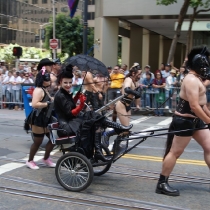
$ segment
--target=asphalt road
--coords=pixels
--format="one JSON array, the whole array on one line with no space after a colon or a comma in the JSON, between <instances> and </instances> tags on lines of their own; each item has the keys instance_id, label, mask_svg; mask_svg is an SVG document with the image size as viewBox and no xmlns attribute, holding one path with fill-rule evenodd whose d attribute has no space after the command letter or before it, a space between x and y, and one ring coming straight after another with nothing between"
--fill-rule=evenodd
<instances>
[{"instance_id":1,"label":"asphalt road","mask_svg":"<svg viewBox=\"0 0 210 210\"><path fill-rule=\"evenodd\" d=\"M41 169L34 171L26 168L25 163L27 159L32 140L30 134L26 134L23 130L23 121L25 116L23 111L4 110L0 110L0 209L59 209L158 209L209 209L210 201L209 202L210 182L209 170L203 159L203 152L201 147L192 139L182 156L178 160L171 177L171 185L179 189L181 194L179 197L172 197L156 194L155 189L158 177L160 173L166 135L149 138L116 162L112 166L108 172L102 176L98 177L94 177L92 184L84 191L79 193L75 193L64 190L59 184L56 179L54 169L50 168L44 167L41 161L44 151L40 150L35 157ZM141 130L167 128L171 120L171 117L137 116L132 116L131 120L134 125L132 131L137 132ZM55 150L52 157L55 162L62 156L61 152ZM137 138L129 142L130 147L138 142ZM114 138L112 138L110 143L113 143ZM144 136L149 133L145 131Z\"/></svg>"}]
</instances>

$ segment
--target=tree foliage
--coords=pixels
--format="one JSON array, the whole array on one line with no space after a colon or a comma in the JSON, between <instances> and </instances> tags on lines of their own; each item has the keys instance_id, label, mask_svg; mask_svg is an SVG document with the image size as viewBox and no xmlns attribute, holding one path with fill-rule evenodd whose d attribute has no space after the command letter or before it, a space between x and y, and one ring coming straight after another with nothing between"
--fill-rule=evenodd
<instances>
[{"instance_id":1,"label":"tree foliage","mask_svg":"<svg viewBox=\"0 0 210 210\"><path fill-rule=\"evenodd\" d=\"M177 3L177 0L157 0L157 5L163 5L167 6L173 4L173 3Z\"/></svg>"},{"instance_id":2,"label":"tree foliage","mask_svg":"<svg viewBox=\"0 0 210 210\"><path fill-rule=\"evenodd\" d=\"M83 49L83 27L81 23L80 22L80 18L78 17L71 18L61 13L56 16L56 22L55 26L56 30L56 35L55 35L57 39L61 39L61 43L62 55L66 54L66 53L70 56L75 55L73 54L78 54L82 53ZM49 48L49 39L53 39L53 24L51 24L46 27L45 42L45 46L48 50ZM88 28L88 48L89 48L93 45L94 39L94 35L93 30L92 28Z\"/></svg>"}]
</instances>

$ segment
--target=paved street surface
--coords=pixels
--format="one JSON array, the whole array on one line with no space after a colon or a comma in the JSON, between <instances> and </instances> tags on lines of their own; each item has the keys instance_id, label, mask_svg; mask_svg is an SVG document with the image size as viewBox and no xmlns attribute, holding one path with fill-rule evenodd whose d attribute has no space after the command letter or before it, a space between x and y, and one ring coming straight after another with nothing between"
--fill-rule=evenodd
<instances>
[{"instance_id":1,"label":"paved street surface","mask_svg":"<svg viewBox=\"0 0 210 210\"><path fill-rule=\"evenodd\" d=\"M160 171L166 136L152 137L148 139L122 158L115 162L107 173L98 177L94 177L92 184L84 191L79 193L75 193L64 190L59 184L56 179L54 169L50 168L44 167L41 161L44 151L40 150L36 156L35 160L39 163L40 169L35 171L26 168L25 163L27 159L32 140L30 134L26 134L23 130L23 123L25 116L24 111L0 110L0 209L19 209L23 210L52 209L135 209L209 209L210 203L209 199L210 193L210 174L208 168L203 160L203 153L201 148L193 139L189 144L184 153L179 159L171 177L171 185L179 189L182 196L176 197L172 197L156 194L155 189ZM132 131L135 132L142 130L146 132L142 135L147 135L146 130L151 129L167 128L171 121L171 117L137 116L132 116L131 120L134 125ZM56 149L53 153L52 157L53 161L57 161L62 154ZM139 140L132 140L129 145L133 145Z\"/></svg>"}]
</instances>

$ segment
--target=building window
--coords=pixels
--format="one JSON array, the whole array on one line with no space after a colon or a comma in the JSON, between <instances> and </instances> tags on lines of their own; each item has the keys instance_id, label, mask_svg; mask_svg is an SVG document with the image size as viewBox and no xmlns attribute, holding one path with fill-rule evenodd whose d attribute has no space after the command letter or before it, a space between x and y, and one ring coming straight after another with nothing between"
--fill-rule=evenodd
<instances>
[{"instance_id":1,"label":"building window","mask_svg":"<svg viewBox=\"0 0 210 210\"><path fill-rule=\"evenodd\" d=\"M88 3L88 5L95 5L95 0L89 0Z\"/></svg>"},{"instance_id":2,"label":"building window","mask_svg":"<svg viewBox=\"0 0 210 210\"><path fill-rule=\"evenodd\" d=\"M48 3L47 0L42 0L42 4L47 4Z\"/></svg>"},{"instance_id":3,"label":"building window","mask_svg":"<svg viewBox=\"0 0 210 210\"><path fill-rule=\"evenodd\" d=\"M38 0L32 0L32 4L38 4Z\"/></svg>"}]
</instances>

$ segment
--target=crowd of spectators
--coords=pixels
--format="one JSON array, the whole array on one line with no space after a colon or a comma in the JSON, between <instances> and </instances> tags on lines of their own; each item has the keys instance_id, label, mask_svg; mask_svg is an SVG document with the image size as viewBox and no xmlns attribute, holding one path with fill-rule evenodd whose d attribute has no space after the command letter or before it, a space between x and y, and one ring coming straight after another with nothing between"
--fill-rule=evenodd
<instances>
[{"instance_id":1,"label":"crowd of spectators","mask_svg":"<svg viewBox=\"0 0 210 210\"><path fill-rule=\"evenodd\" d=\"M164 114L163 110L167 110L170 112L173 105L172 103L172 99L174 92L178 93L178 90L184 77L184 73L185 67L181 65L180 69L175 68L172 63L170 64L166 64L162 63L159 69L154 71L154 68L152 71L150 65L146 65L142 70L141 78L136 86L141 86L142 94L141 101L137 104L132 106L147 108L153 108L155 116L161 116ZM5 66L0 66L0 101L4 103L4 108L19 110L23 109L21 91L21 84L24 83L30 84L34 83L36 76L38 72L35 62L30 65L26 62L24 64L20 64L18 68L18 72L14 67L12 70L8 70ZM107 103L113 100L121 95L121 90L123 85L124 79L129 72L128 66L125 64L121 65L123 66L117 65L113 67L109 66L107 68L110 78L107 83L107 88L105 88L106 102ZM76 67L74 69L74 75L72 83L72 91L74 95L75 95L82 85L85 72L81 71ZM169 99L164 104L165 99Z\"/></svg>"},{"instance_id":2,"label":"crowd of spectators","mask_svg":"<svg viewBox=\"0 0 210 210\"><path fill-rule=\"evenodd\" d=\"M33 63L29 66L27 62L18 66L18 71L14 68L10 70L11 69L7 69L7 67L3 65L0 65L0 108L5 108L19 110L23 109L21 86L21 84L30 84L34 83L36 76L38 72L35 63Z\"/></svg>"}]
</instances>

